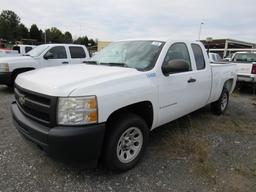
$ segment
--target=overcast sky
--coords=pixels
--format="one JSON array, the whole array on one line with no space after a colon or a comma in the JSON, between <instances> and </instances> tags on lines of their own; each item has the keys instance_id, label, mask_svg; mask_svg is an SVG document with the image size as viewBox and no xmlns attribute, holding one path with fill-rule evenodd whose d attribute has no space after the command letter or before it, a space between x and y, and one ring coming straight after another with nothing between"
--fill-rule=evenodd
<instances>
[{"instance_id":1,"label":"overcast sky","mask_svg":"<svg viewBox=\"0 0 256 192\"><path fill-rule=\"evenodd\" d=\"M9 9L17 13L20 17L22 22L28 27L34 23L38 25L38 27L43 29L51 27L56 27L64 31L69 31L76 37L80 35L84 35L101 40L115 40L127 38L152 37L168 37L172 39L198 39L199 27L201 22L205 22L202 28L202 38L210 37L219 38L233 38L243 40L256 42L256 0L217 0L213 1L209 0L141 0L89 0L7 0L0 0L0 10Z\"/></svg>"}]
</instances>

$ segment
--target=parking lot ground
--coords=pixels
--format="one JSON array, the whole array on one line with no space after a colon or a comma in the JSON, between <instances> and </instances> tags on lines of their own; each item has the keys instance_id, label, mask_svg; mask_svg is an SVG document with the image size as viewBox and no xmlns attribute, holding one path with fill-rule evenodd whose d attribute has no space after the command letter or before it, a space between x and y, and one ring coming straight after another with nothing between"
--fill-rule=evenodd
<instances>
[{"instance_id":1,"label":"parking lot ground","mask_svg":"<svg viewBox=\"0 0 256 192\"><path fill-rule=\"evenodd\" d=\"M21 137L12 124L10 109L10 105L14 98L13 92L3 86L0 86L0 191L104 191L161 191L204 192L218 191L243 192L252 192L256 191L256 96L245 92L235 93L231 95L229 107L224 116L216 116L211 113L208 106L158 129L154 130L151 134L150 143L142 161L133 169L127 172L119 174L112 173L101 168L95 169L87 169L82 163L64 163L53 159L47 156L39 149L28 141Z\"/></svg>"}]
</instances>

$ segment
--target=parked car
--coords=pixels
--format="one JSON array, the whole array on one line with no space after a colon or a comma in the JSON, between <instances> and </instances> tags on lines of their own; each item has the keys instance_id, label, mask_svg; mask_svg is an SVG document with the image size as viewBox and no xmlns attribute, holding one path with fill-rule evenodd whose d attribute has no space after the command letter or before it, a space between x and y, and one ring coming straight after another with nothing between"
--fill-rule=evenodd
<instances>
[{"instance_id":1,"label":"parked car","mask_svg":"<svg viewBox=\"0 0 256 192\"><path fill-rule=\"evenodd\" d=\"M37 46L33 45L29 45L17 44L19 45L14 45L12 49L16 51L18 51L18 52L20 55L24 55L30 51Z\"/></svg>"},{"instance_id":2,"label":"parked car","mask_svg":"<svg viewBox=\"0 0 256 192\"><path fill-rule=\"evenodd\" d=\"M209 59L211 63L218 62L223 62L223 61L219 54L210 52L208 55L209 55Z\"/></svg>"},{"instance_id":3,"label":"parked car","mask_svg":"<svg viewBox=\"0 0 256 192\"><path fill-rule=\"evenodd\" d=\"M18 51L7 49L0 49L0 59L2 57L6 57L19 56L19 55Z\"/></svg>"},{"instance_id":4,"label":"parked car","mask_svg":"<svg viewBox=\"0 0 256 192\"><path fill-rule=\"evenodd\" d=\"M101 156L105 165L109 168L116 171L124 171L130 169L137 164L146 148L151 130L205 106L211 104L213 112L219 115L225 112L229 101L229 95L234 89L236 82L236 66L232 64L210 64L204 45L197 41L189 42L150 39L146 40L127 40L114 42L100 52L84 65L67 66L47 68L28 72L18 76L15 87L15 95L16 101L11 105L14 123L19 132L42 148L49 154L55 156L66 154L73 157L82 157L91 165L97 165L97 161Z\"/></svg>"},{"instance_id":5,"label":"parked car","mask_svg":"<svg viewBox=\"0 0 256 192\"><path fill-rule=\"evenodd\" d=\"M252 83L256 83L256 53L242 52L236 52L233 56L231 62L236 63L237 67L237 69L238 81L243 82Z\"/></svg>"},{"instance_id":6,"label":"parked car","mask_svg":"<svg viewBox=\"0 0 256 192\"><path fill-rule=\"evenodd\" d=\"M27 53L26 52L26 56L0 58L0 84L4 84L8 86L12 86L17 76L21 73L25 72L39 68L49 67L61 65L72 64L77 64L85 62L89 58L89 54L87 49L85 46L73 44L45 44L36 47Z\"/></svg>"}]
</instances>

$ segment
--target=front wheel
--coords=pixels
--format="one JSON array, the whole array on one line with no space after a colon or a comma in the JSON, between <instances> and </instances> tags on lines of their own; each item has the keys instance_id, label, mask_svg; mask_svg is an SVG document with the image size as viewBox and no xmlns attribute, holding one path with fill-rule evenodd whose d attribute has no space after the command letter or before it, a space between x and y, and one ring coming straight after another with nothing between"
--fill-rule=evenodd
<instances>
[{"instance_id":1,"label":"front wheel","mask_svg":"<svg viewBox=\"0 0 256 192\"><path fill-rule=\"evenodd\" d=\"M211 108L213 113L217 115L221 115L222 114L226 111L229 101L229 91L225 88L223 88L220 98L215 102L211 104Z\"/></svg>"},{"instance_id":2,"label":"front wheel","mask_svg":"<svg viewBox=\"0 0 256 192\"><path fill-rule=\"evenodd\" d=\"M104 156L104 162L106 166L110 169L114 171L125 171L130 169L136 165L141 158L144 152L148 142L149 134L149 130L147 125L144 120L140 117L134 114L127 113L122 115L113 122L110 127L109 126L110 130L107 134L105 143Z\"/></svg>"}]
</instances>

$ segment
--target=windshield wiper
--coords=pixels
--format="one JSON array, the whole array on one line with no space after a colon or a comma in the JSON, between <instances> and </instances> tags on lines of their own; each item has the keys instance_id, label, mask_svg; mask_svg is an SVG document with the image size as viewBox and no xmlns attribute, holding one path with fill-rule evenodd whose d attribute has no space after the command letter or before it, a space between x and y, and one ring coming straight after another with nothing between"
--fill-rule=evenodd
<instances>
[{"instance_id":1,"label":"windshield wiper","mask_svg":"<svg viewBox=\"0 0 256 192\"><path fill-rule=\"evenodd\" d=\"M103 62L99 64L103 65L112 66L125 67L129 68L129 66L125 63L119 63L109 62L107 63Z\"/></svg>"}]
</instances>

